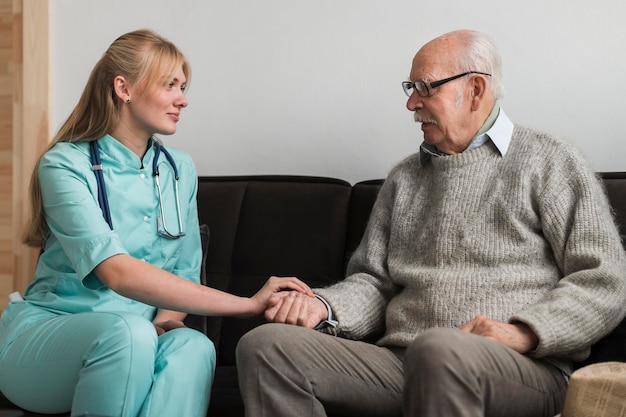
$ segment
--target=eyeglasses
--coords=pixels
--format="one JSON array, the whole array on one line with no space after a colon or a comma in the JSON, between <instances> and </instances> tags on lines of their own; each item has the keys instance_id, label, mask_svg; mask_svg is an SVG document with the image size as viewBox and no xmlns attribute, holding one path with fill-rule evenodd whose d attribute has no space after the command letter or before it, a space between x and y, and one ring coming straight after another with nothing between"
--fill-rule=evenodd
<instances>
[{"instance_id":1,"label":"eyeglasses","mask_svg":"<svg viewBox=\"0 0 626 417\"><path fill-rule=\"evenodd\" d=\"M415 82L409 81L403 81L402 84L403 89L406 95L410 97L414 90L417 91L418 95L422 97L427 97L432 95L432 89L436 88L444 84L462 77L471 74L478 74L488 76L492 75L487 73L476 71L468 71L451 77L428 83L423 80L419 80Z\"/></svg>"}]
</instances>

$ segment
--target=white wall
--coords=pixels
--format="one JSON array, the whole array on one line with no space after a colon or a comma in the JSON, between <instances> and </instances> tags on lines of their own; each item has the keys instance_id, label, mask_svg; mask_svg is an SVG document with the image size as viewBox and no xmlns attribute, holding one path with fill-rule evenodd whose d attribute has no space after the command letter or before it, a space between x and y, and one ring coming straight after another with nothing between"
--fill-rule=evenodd
<instances>
[{"instance_id":1,"label":"white wall","mask_svg":"<svg viewBox=\"0 0 626 417\"><path fill-rule=\"evenodd\" d=\"M296 174L338 177L352 182L385 176L394 164L417 149L422 134L405 107L406 100L399 83L407 78L413 55L423 43L447 31L463 28L482 30L495 38L503 56L506 93L503 105L513 121L567 137L583 151L596 171L626 171L626 105L626 48L622 45L626 37L626 3L622 0L527 0L523 2L446 0L179 0L54 0L52 20L52 129L56 130L74 106L94 64L117 35L139 28L152 28L176 43L192 62L193 77L188 96L190 106L184 111L176 135L164 138L167 145L181 148L192 154L201 175L276 174Z\"/></svg>"}]
</instances>

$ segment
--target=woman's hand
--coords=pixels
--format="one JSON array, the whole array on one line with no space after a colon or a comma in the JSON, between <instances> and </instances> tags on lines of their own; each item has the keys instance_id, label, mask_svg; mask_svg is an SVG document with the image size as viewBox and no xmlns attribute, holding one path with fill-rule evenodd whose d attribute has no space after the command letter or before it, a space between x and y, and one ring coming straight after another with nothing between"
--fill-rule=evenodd
<instances>
[{"instance_id":1,"label":"woman's hand","mask_svg":"<svg viewBox=\"0 0 626 417\"><path fill-rule=\"evenodd\" d=\"M187 327L182 321L176 320L169 320L160 322L156 323L153 323L155 327L156 331L159 336L167 332L168 331L179 328L183 328Z\"/></svg>"},{"instance_id":2,"label":"woman's hand","mask_svg":"<svg viewBox=\"0 0 626 417\"><path fill-rule=\"evenodd\" d=\"M278 292L285 290L292 290L310 296L314 296L309 286L297 278L295 277L279 277L271 276L264 285L251 299L255 303L254 315L260 315L264 313L266 309L271 307L272 296Z\"/></svg>"}]
</instances>

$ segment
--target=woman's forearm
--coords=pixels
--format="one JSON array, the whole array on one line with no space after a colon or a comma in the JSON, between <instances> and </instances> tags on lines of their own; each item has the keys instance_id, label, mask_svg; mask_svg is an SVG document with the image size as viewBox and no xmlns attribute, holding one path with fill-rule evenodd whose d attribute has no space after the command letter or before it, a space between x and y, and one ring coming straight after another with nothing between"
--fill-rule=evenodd
<instances>
[{"instance_id":1,"label":"woman's forearm","mask_svg":"<svg viewBox=\"0 0 626 417\"><path fill-rule=\"evenodd\" d=\"M202 315L249 316L261 314L264 306L249 298L237 296L186 280L159 268L124 254L120 254L109 258L100 263L95 269L95 273L108 288L126 297L163 309L172 310Z\"/></svg>"}]
</instances>

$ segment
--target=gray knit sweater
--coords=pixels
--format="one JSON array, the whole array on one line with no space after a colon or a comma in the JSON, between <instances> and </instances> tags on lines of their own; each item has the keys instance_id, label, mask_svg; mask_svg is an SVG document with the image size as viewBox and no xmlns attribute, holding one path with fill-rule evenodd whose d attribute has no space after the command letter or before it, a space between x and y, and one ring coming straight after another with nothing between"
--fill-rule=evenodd
<instances>
[{"instance_id":1,"label":"gray knit sweater","mask_svg":"<svg viewBox=\"0 0 626 417\"><path fill-rule=\"evenodd\" d=\"M588 356L590 346L618 324L626 313L626 258L603 186L575 148L549 135L516 126L507 153L502 157L492 143L457 155L437 157L421 167L418 154L410 156L393 169L381 189L362 242L351 258L346 279L330 287L316 290L331 306L339 322L337 330L340 336L359 339L384 331L377 345L405 346L424 330L435 327L457 328L480 314L504 322L520 321L529 325L539 338L539 344L531 356L548 358L566 372L570 370L571 360L581 360Z\"/></svg>"}]
</instances>

